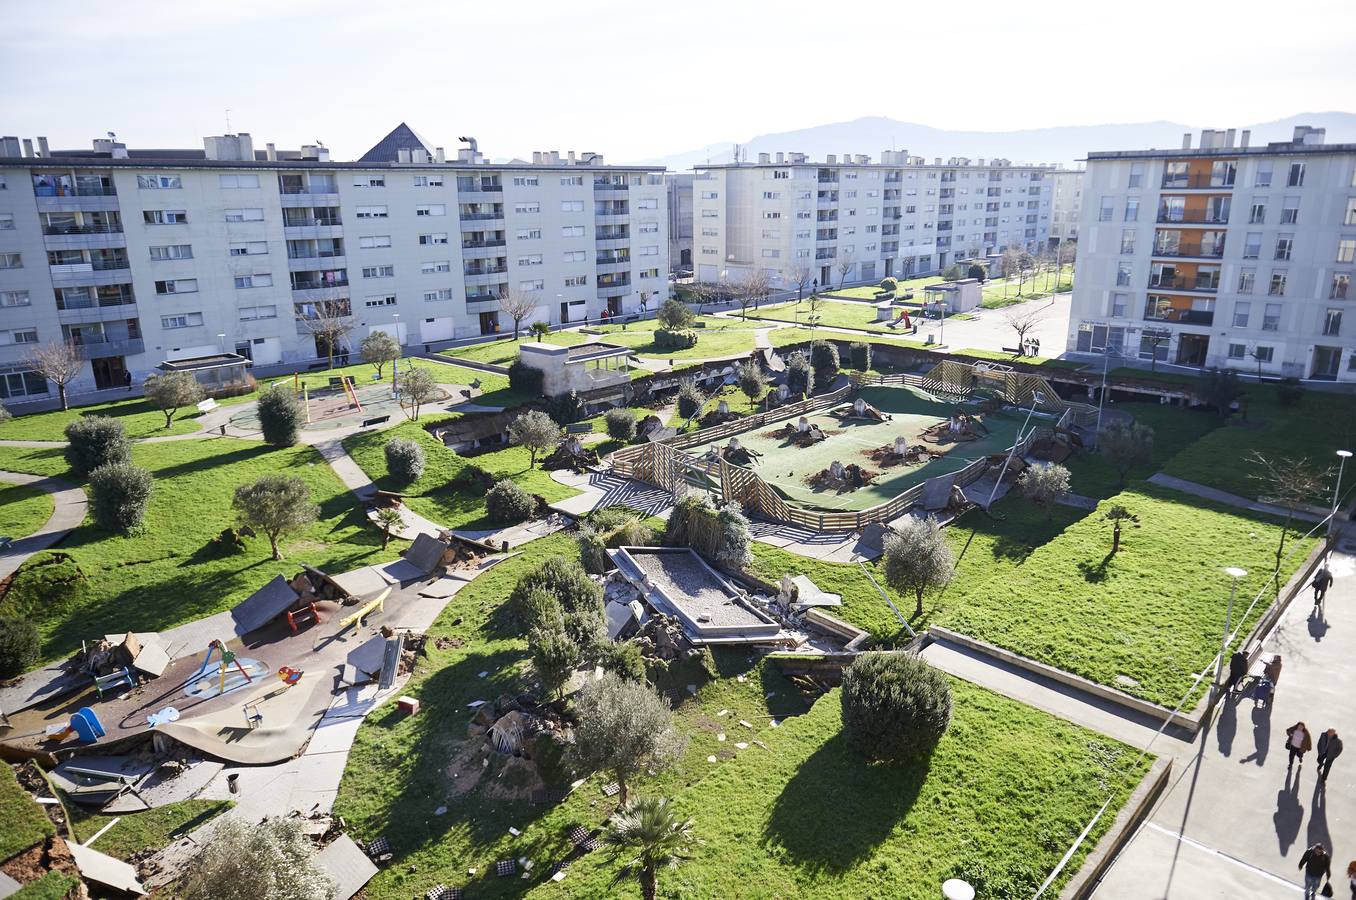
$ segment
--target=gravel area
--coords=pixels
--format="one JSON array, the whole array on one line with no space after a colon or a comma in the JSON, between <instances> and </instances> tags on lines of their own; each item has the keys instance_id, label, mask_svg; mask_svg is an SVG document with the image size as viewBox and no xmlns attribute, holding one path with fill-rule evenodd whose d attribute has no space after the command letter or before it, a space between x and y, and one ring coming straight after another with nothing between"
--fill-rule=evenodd
<instances>
[{"instance_id":1,"label":"gravel area","mask_svg":"<svg viewBox=\"0 0 1356 900\"><path fill-rule=\"evenodd\" d=\"M633 549L629 552L637 565L652 582L695 620L709 615L709 625L721 627L753 626L766 624L762 619L743 607L736 604L721 582L694 553L654 552Z\"/></svg>"}]
</instances>

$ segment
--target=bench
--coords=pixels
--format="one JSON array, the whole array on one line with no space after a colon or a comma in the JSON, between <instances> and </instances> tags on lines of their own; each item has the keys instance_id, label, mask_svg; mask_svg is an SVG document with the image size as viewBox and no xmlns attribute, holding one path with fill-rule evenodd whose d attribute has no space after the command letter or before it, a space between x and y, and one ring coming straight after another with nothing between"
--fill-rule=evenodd
<instances>
[{"instance_id":1,"label":"bench","mask_svg":"<svg viewBox=\"0 0 1356 900\"><path fill-rule=\"evenodd\" d=\"M300 609L288 611L286 615L289 626L293 634L298 633L300 626L310 623L318 624L322 621L319 613L314 603L310 603Z\"/></svg>"},{"instance_id":2,"label":"bench","mask_svg":"<svg viewBox=\"0 0 1356 900\"><path fill-rule=\"evenodd\" d=\"M1024 355L1022 349L1018 348L1005 347L1001 347L1001 352L1009 353L1015 356L1020 356Z\"/></svg>"},{"instance_id":3,"label":"bench","mask_svg":"<svg viewBox=\"0 0 1356 900\"><path fill-rule=\"evenodd\" d=\"M344 384L344 380L340 377L332 376L328 378L328 387L333 388L343 388Z\"/></svg>"},{"instance_id":4,"label":"bench","mask_svg":"<svg viewBox=\"0 0 1356 900\"><path fill-rule=\"evenodd\" d=\"M387 423L390 418L390 414L386 415L364 419L360 426L364 428Z\"/></svg>"},{"instance_id":5,"label":"bench","mask_svg":"<svg viewBox=\"0 0 1356 900\"><path fill-rule=\"evenodd\" d=\"M204 413L210 412L218 408L220 406L214 398L208 398L199 402L196 406L199 412Z\"/></svg>"},{"instance_id":6,"label":"bench","mask_svg":"<svg viewBox=\"0 0 1356 900\"><path fill-rule=\"evenodd\" d=\"M592 422L582 422L567 425L566 430L567 434L580 434L591 433L595 430Z\"/></svg>"},{"instance_id":7,"label":"bench","mask_svg":"<svg viewBox=\"0 0 1356 900\"><path fill-rule=\"evenodd\" d=\"M103 676L95 676L94 681L98 695L101 700L105 691L116 689L124 685L130 688L135 686L135 681L130 671L126 666L122 668Z\"/></svg>"}]
</instances>

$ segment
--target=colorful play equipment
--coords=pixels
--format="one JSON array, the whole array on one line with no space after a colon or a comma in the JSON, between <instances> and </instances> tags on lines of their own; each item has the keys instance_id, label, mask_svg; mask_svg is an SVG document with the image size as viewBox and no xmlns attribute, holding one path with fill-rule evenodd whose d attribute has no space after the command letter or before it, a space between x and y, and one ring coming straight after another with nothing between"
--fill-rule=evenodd
<instances>
[{"instance_id":1,"label":"colorful play equipment","mask_svg":"<svg viewBox=\"0 0 1356 900\"><path fill-rule=\"evenodd\" d=\"M340 620L338 633L341 634L351 626L365 618L373 612L384 608L384 602L392 590L389 586L376 598L363 606L356 612Z\"/></svg>"},{"instance_id":2,"label":"colorful play equipment","mask_svg":"<svg viewBox=\"0 0 1356 900\"><path fill-rule=\"evenodd\" d=\"M297 633L302 625L313 623L319 624L322 620L316 605L312 602L299 609L287 611L286 615L289 626L293 634Z\"/></svg>"},{"instance_id":3,"label":"colorful play equipment","mask_svg":"<svg viewBox=\"0 0 1356 900\"><path fill-rule=\"evenodd\" d=\"M58 742L64 741L74 733L82 743L91 743L104 736L106 732L94 711L88 707L81 707L71 718L66 726L50 726L45 736L47 740Z\"/></svg>"},{"instance_id":4,"label":"colorful play equipment","mask_svg":"<svg viewBox=\"0 0 1356 900\"><path fill-rule=\"evenodd\" d=\"M277 675L286 687L291 687L298 683L304 674L305 671L286 666L279 668Z\"/></svg>"},{"instance_id":5,"label":"colorful play equipment","mask_svg":"<svg viewBox=\"0 0 1356 900\"><path fill-rule=\"evenodd\" d=\"M200 668L187 681L185 696L205 699L230 692L253 682L254 677L262 675L268 670L264 664L257 660L237 656L235 652L230 650L219 640L214 640L209 645L207 654ZM212 665L213 655L217 655L218 677L215 681L207 677Z\"/></svg>"},{"instance_id":6,"label":"colorful play equipment","mask_svg":"<svg viewBox=\"0 0 1356 900\"><path fill-rule=\"evenodd\" d=\"M105 675L95 677L94 682L98 696L101 700L105 691L113 690L125 686L130 688L136 685L135 679L128 668L123 666Z\"/></svg>"}]
</instances>

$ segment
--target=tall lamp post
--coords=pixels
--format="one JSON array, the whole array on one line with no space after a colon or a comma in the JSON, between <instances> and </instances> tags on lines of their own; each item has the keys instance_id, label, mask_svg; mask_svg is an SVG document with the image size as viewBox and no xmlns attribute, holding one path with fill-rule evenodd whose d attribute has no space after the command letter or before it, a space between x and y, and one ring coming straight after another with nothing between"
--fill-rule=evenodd
<instances>
[{"instance_id":1,"label":"tall lamp post","mask_svg":"<svg viewBox=\"0 0 1356 900\"><path fill-rule=\"evenodd\" d=\"M1036 390L1033 394L1033 402L1026 418L1016 437L993 488L984 508L989 509L1014 454L1017 445L1021 443L1022 435L1034 414L1035 408L1044 401L1043 394Z\"/></svg>"},{"instance_id":2,"label":"tall lamp post","mask_svg":"<svg viewBox=\"0 0 1356 900\"><path fill-rule=\"evenodd\" d=\"M1109 344L1104 347L1104 364L1099 398L1097 424L1094 436L1094 446L1099 444L1104 402L1105 398L1109 361L1112 355L1121 356Z\"/></svg>"},{"instance_id":3,"label":"tall lamp post","mask_svg":"<svg viewBox=\"0 0 1356 900\"><path fill-rule=\"evenodd\" d=\"M1217 685L1227 662L1226 657L1231 625L1232 610L1235 602L1239 583L1247 574L1246 570L1238 567L1228 567L1223 570L1232 578L1231 593L1226 612L1226 619L1220 654L1220 661L1217 669L1216 680Z\"/></svg>"},{"instance_id":4,"label":"tall lamp post","mask_svg":"<svg viewBox=\"0 0 1356 900\"><path fill-rule=\"evenodd\" d=\"M1336 451L1340 459L1339 466L1339 470L1334 490L1333 502L1329 522L1328 529L1329 543L1333 533L1340 496L1340 489L1346 460L1353 455L1352 451L1344 449Z\"/></svg>"}]
</instances>

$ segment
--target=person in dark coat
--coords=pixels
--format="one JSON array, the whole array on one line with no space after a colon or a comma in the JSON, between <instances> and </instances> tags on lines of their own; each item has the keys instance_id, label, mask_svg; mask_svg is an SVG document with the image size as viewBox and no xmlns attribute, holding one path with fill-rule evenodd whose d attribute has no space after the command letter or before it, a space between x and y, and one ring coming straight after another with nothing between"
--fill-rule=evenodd
<instances>
[{"instance_id":1,"label":"person in dark coat","mask_svg":"<svg viewBox=\"0 0 1356 900\"><path fill-rule=\"evenodd\" d=\"M1331 586L1334 580L1332 575L1326 566L1322 566L1315 574L1311 582L1311 586L1314 592L1314 606L1317 608L1322 604L1328 590Z\"/></svg>"},{"instance_id":2,"label":"person in dark coat","mask_svg":"<svg viewBox=\"0 0 1356 900\"><path fill-rule=\"evenodd\" d=\"M1318 775L1321 780L1325 780L1333 762L1341 753L1343 749L1343 743L1334 727L1330 728L1320 735L1317 744L1317 751Z\"/></svg>"},{"instance_id":3,"label":"person in dark coat","mask_svg":"<svg viewBox=\"0 0 1356 900\"><path fill-rule=\"evenodd\" d=\"M130 370L124 370L123 377L123 382L128 392L132 391L133 379Z\"/></svg>"},{"instance_id":4,"label":"person in dark coat","mask_svg":"<svg viewBox=\"0 0 1356 900\"><path fill-rule=\"evenodd\" d=\"M1304 872L1304 900L1314 900L1317 896L1323 880L1331 878L1331 859L1322 843L1316 843L1303 854L1299 862L1298 868Z\"/></svg>"},{"instance_id":5,"label":"person in dark coat","mask_svg":"<svg viewBox=\"0 0 1356 900\"><path fill-rule=\"evenodd\" d=\"M1241 649L1235 651L1230 658L1229 667L1229 675L1226 690L1232 692L1241 680L1246 676L1249 666L1247 655Z\"/></svg>"},{"instance_id":6,"label":"person in dark coat","mask_svg":"<svg viewBox=\"0 0 1356 900\"><path fill-rule=\"evenodd\" d=\"M1312 749L1312 740L1305 724L1301 721L1287 729L1286 747L1289 754L1288 772L1298 758L1302 768L1303 756Z\"/></svg>"}]
</instances>

